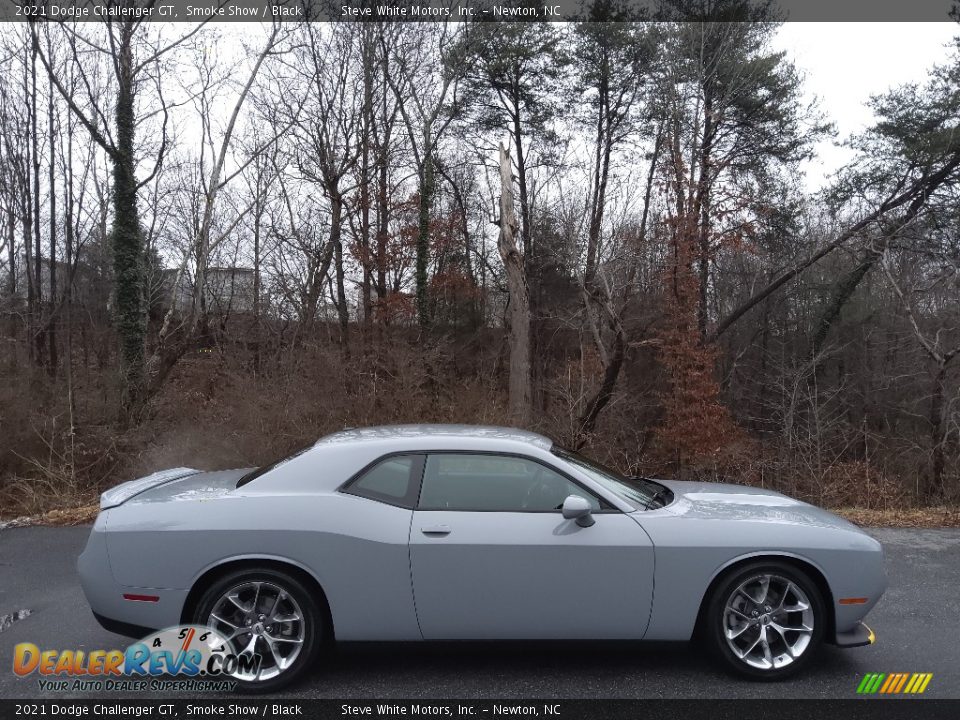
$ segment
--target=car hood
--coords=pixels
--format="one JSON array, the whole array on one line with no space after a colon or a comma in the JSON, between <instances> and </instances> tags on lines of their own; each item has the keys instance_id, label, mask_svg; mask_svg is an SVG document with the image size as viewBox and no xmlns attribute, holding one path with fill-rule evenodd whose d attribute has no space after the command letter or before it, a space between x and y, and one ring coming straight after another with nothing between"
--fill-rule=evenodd
<instances>
[{"instance_id":1,"label":"car hood","mask_svg":"<svg viewBox=\"0 0 960 720\"><path fill-rule=\"evenodd\" d=\"M674 492L674 501L664 508L673 514L699 518L732 521L765 522L835 528L860 531L856 526L826 510L769 489L732 484L666 480L656 480Z\"/></svg>"}]
</instances>

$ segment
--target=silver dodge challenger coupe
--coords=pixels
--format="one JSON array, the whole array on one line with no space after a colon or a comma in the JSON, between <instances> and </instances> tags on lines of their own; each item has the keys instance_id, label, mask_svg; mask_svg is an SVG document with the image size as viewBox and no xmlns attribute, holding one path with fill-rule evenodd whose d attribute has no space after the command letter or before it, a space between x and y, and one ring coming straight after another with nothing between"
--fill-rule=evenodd
<instances>
[{"instance_id":1,"label":"silver dodge challenger coupe","mask_svg":"<svg viewBox=\"0 0 960 720\"><path fill-rule=\"evenodd\" d=\"M509 428L443 425L410 425L344 430L268 467L210 472L178 468L119 485L102 494L100 512L78 564L83 590L97 618L106 629L139 638L156 629L186 624L210 627L240 656L258 655L256 670L234 674L242 689L272 691L304 675L327 641L556 640L596 639L686 641L696 636L730 669L750 678L780 679L807 664L823 642L849 648L873 643L875 635L861 622L887 588L881 544L853 525L822 509L766 489L736 485L629 478L556 445L541 435Z\"/></svg>"}]
</instances>

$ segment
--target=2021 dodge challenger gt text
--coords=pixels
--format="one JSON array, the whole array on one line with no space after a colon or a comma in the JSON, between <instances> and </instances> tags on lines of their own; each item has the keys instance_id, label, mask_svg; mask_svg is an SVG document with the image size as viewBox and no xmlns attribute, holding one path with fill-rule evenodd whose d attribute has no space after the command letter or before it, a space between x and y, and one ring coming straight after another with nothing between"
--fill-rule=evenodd
<instances>
[{"instance_id":1,"label":"2021 dodge challenger gt text","mask_svg":"<svg viewBox=\"0 0 960 720\"><path fill-rule=\"evenodd\" d=\"M861 621L886 589L881 544L851 524L826 511L766 489L735 485L628 478L557 446L543 436L510 428L412 425L355 429L334 433L289 458L262 468L211 472L179 468L122 484L102 494L100 512L78 564L84 592L97 618L107 629L135 636L178 624L207 625L239 655L260 656L256 671L233 675L245 689L273 690L304 675L326 640L361 641L592 639L688 641L697 633L723 663L743 675L764 679L781 678L805 666L823 642L849 647L872 643L874 635Z\"/></svg>"}]
</instances>

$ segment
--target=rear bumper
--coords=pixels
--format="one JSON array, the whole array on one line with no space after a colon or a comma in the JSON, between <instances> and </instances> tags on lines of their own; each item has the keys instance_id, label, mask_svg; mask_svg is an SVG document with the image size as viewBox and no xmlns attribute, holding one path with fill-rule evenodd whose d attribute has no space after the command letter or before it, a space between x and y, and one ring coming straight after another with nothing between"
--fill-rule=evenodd
<instances>
[{"instance_id":1,"label":"rear bumper","mask_svg":"<svg viewBox=\"0 0 960 720\"><path fill-rule=\"evenodd\" d=\"M862 622L858 622L853 628L847 631L837 633L835 643L838 647L847 648L860 647L873 644L876 638L874 632Z\"/></svg>"},{"instance_id":2,"label":"rear bumper","mask_svg":"<svg viewBox=\"0 0 960 720\"><path fill-rule=\"evenodd\" d=\"M117 620L105 617L94 611L93 614L100 625L109 632L137 639L143 638L157 629L155 628L150 628Z\"/></svg>"},{"instance_id":3,"label":"rear bumper","mask_svg":"<svg viewBox=\"0 0 960 720\"><path fill-rule=\"evenodd\" d=\"M143 637L152 629L171 627L180 624L180 616L188 591L176 589L129 587L116 582L111 571L106 544L103 520L98 519L90 535L87 545L77 561L77 567L83 592L98 622L107 630L132 637ZM125 594L154 596L158 599L154 602L145 602L124 598Z\"/></svg>"}]
</instances>

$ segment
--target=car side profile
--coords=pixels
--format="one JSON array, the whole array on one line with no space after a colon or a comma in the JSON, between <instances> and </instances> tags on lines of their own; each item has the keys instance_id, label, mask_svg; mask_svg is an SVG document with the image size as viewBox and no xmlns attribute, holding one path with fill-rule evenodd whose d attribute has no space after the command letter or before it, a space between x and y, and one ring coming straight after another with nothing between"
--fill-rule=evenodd
<instances>
[{"instance_id":1,"label":"car side profile","mask_svg":"<svg viewBox=\"0 0 960 720\"><path fill-rule=\"evenodd\" d=\"M78 564L83 589L97 619L109 630L140 637L155 629L188 623L212 627L239 655L256 653L263 659L256 672L236 675L243 688L270 692L306 674L325 641L550 640L596 639L688 641L697 633L726 667L746 677L777 680L804 667L824 642L849 648L874 642L874 634L861 622L887 587L882 549L876 540L829 512L766 489L735 485L628 478L553 444L544 436L511 428L445 425L408 425L345 430L329 435L297 454L264 468L206 472L181 467L119 485L103 494L100 512Z\"/></svg>"}]
</instances>

